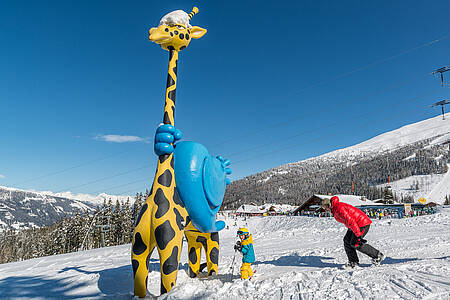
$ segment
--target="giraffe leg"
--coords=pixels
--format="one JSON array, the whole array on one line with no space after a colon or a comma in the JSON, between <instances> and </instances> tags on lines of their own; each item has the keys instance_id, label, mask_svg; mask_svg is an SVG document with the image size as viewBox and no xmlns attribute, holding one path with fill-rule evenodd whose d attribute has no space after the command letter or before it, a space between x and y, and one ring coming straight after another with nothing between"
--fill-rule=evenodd
<instances>
[{"instance_id":1,"label":"giraffe leg","mask_svg":"<svg viewBox=\"0 0 450 300\"><path fill-rule=\"evenodd\" d=\"M188 248L189 270L189 276L192 278L197 277L199 273L200 269L201 249L202 245L196 241L196 235L191 232L185 232L185 233L188 243Z\"/></svg>"},{"instance_id":2,"label":"giraffe leg","mask_svg":"<svg viewBox=\"0 0 450 300\"><path fill-rule=\"evenodd\" d=\"M208 246L206 250L205 248L207 262L208 276L213 275L218 273L219 248L219 236L218 232L213 232L215 233L210 233L208 234L209 236L207 240L207 244Z\"/></svg>"},{"instance_id":3,"label":"giraffe leg","mask_svg":"<svg viewBox=\"0 0 450 300\"><path fill-rule=\"evenodd\" d=\"M151 227L150 223L151 209L147 202L145 203L142 208L138 217L133 235L132 257L132 265L134 277L134 295L145 298L147 290L148 267L152 251L155 246L155 242L151 238Z\"/></svg>"},{"instance_id":4,"label":"giraffe leg","mask_svg":"<svg viewBox=\"0 0 450 300\"><path fill-rule=\"evenodd\" d=\"M161 294L169 292L176 282L178 270L181 251L182 241L182 232L178 230L175 235L170 241L167 247L161 248L158 242L157 245L160 259L161 275Z\"/></svg>"}]
</instances>

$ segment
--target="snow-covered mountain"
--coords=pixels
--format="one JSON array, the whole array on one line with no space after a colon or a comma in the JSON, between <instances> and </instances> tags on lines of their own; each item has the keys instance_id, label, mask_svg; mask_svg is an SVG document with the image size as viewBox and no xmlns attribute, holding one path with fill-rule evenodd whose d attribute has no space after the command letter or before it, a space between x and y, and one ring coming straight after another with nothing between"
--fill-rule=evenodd
<instances>
[{"instance_id":1,"label":"snow-covered mountain","mask_svg":"<svg viewBox=\"0 0 450 300\"><path fill-rule=\"evenodd\" d=\"M74 194L70 192L55 193L48 191L42 191L24 190L2 186L0 186L0 231L8 228L28 228L46 226L54 223L59 220L65 215L70 216L77 212L88 210L93 211L96 207L101 205L104 200L109 201L110 198L115 204L116 200L126 202L128 198L131 204L134 202L134 197L128 196L116 196L103 193L96 196L88 194Z\"/></svg>"},{"instance_id":2,"label":"snow-covered mountain","mask_svg":"<svg viewBox=\"0 0 450 300\"><path fill-rule=\"evenodd\" d=\"M95 205L91 203L73 199L51 195L41 192L28 191L0 186L0 231L9 228L29 228L49 225L59 220L65 215L69 216L77 212L86 210L90 211L94 210Z\"/></svg>"},{"instance_id":3,"label":"snow-covered mountain","mask_svg":"<svg viewBox=\"0 0 450 300\"><path fill-rule=\"evenodd\" d=\"M188 253L187 244L183 244L176 286L167 294L160 297L160 271L158 255L156 249L149 260L148 290L149 294L145 299L272 299L309 299L313 300L342 299L450 299L450 257L448 251L450 243L450 209L441 209L441 213L405 219L390 219L374 220L366 239L388 256L379 267L371 266L369 257L359 254L361 267L353 270L342 270L341 266L347 261L342 240L347 228L332 218L289 217L240 218L226 220L229 226L220 232L219 275L206 279L203 272L199 278L189 278L188 273ZM131 244L32 259L20 262L0 264L0 298L13 300L20 299L138 299L133 296L133 273L130 260ZM251 280L241 280L238 275L242 256L234 252L233 247L236 241L236 229L246 226L253 235L256 262L251 267L257 271Z\"/></svg>"},{"instance_id":4,"label":"snow-covered mountain","mask_svg":"<svg viewBox=\"0 0 450 300\"><path fill-rule=\"evenodd\" d=\"M327 158L334 159L348 159L374 155L388 151L394 150L404 146L431 139L428 146L444 144L450 142L450 113L447 113L444 120L441 115L435 117L411 124L404 126L386 133L377 136L361 143L346 148L333 151L315 158L316 159L320 158L321 159Z\"/></svg>"},{"instance_id":5,"label":"snow-covered mountain","mask_svg":"<svg viewBox=\"0 0 450 300\"><path fill-rule=\"evenodd\" d=\"M450 196L450 175L445 175L449 169L448 163L450 158L450 113L446 113L445 119L439 116L404 126L349 147L337 150L315 157L300 161L287 164L235 181L229 186L224 203L226 208L236 208L245 203L253 203L260 204L268 201L282 203L299 204L315 193L333 194L342 193L349 194L353 193L366 196L371 200L383 197L381 188L386 186L390 181L395 195L399 198L411 197L416 201L420 198L425 198L429 201L444 203L446 195ZM434 177L425 184L419 184L419 189L410 190L404 188L406 183L409 187L414 179L427 177Z\"/></svg>"}]
</instances>

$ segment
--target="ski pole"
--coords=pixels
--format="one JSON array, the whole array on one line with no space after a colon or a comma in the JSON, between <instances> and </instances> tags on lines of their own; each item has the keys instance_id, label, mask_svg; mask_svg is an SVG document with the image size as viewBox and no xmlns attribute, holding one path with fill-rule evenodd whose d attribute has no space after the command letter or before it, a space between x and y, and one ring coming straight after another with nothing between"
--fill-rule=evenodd
<instances>
[{"instance_id":1,"label":"ski pole","mask_svg":"<svg viewBox=\"0 0 450 300\"><path fill-rule=\"evenodd\" d=\"M234 267L236 255L236 250L235 250L232 262L229 268L228 272L232 271L231 272L230 279L231 282L233 275L234 271Z\"/></svg>"}]
</instances>

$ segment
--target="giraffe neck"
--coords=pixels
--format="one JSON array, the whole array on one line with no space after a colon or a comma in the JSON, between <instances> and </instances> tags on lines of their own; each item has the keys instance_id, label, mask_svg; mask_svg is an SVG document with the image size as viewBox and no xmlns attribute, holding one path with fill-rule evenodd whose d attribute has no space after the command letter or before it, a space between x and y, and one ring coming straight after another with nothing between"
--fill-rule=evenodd
<instances>
[{"instance_id":1,"label":"giraffe neck","mask_svg":"<svg viewBox=\"0 0 450 300\"><path fill-rule=\"evenodd\" d=\"M174 50L170 50L169 55L169 64L167 80L166 89L165 103L163 123L168 124L174 125L175 98L176 94L177 69L178 55L178 51Z\"/></svg>"},{"instance_id":2,"label":"giraffe neck","mask_svg":"<svg viewBox=\"0 0 450 300\"><path fill-rule=\"evenodd\" d=\"M177 207L184 220L187 215L187 213L177 195L174 170L174 159L173 154L159 156L156 174L153 184L153 187L162 187L165 195L171 206ZM175 99L176 91L177 73L178 51L174 50L169 50L169 65L167 79L165 102L163 122L165 124L169 124L174 125ZM158 197L150 197L158 207ZM152 187L152 194L156 192Z\"/></svg>"}]
</instances>

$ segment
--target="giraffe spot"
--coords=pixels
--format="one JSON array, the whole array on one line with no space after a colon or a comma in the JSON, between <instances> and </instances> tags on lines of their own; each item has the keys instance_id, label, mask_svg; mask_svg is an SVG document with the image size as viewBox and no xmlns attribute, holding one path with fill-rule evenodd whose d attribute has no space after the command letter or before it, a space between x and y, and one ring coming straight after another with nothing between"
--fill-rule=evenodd
<instances>
[{"instance_id":1,"label":"giraffe spot","mask_svg":"<svg viewBox=\"0 0 450 300\"><path fill-rule=\"evenodd\" d=\"M184 35L186 36L186 40L189 40L190 37L189 34Z\"/></svg>"},{"instance_id":2,"label":"giraffe spot","mask_svg":"<svg viewBox=\"0 0 450 300\"><path fill-rule=\"evenodd\" d=\"M178 35L179 32L176 30L174 32L175 35Z\"/></svg>"},{"instance_id":3,"label":"giraffe spot","mask_svg":"<svg viewBox=\"0 0 450 300\"><path fill-rule=\"evenodd\" d=\"M167 28L165 28L165 32L169 32L169 29Z\"/></svg>"},{"instance_id":4,"label":"giraffe spot","mask_svg":"<svg viewBox=\"0 0 450 300\"><path fill-rule=\"evenodd\" d=\"M173 37L173 33L171 32L170 31L170 36Z\"/></svg>"},{"instance_id":5,"label":"giraffe spot","mask_svg":"<svg viewBox=\"0 0 450 300\"><path fill-rule=\"evenodd\" d=\"M171 226L169 220L166 220L165 222L158 226L155 230L155 238L159 249L164 250L169 242L175 237L175 232L173 228Z\"/></svg>"},{"instance_id":6,"label":"giraffe spot","mask_svg":"<svg viewBox=\"0 0 450 300\"><path fill-rule=\"evenodd\" d=\"M186 223L185 221L186 227L191 221L191 220L189 216L186 217Z\"/></svg>"},{"instance_id":7,"label":"giraffe spot","mask_svg":"<svg viewBox=\"0 0 450 300\"><path fill-rule=\"evenodd\" d=\"M170 74L170 72L167 77L166 87L168 88L169 87L173 86L175 84L175 80L173 78Z\"/></svg>"},{"instance_id":8,"label":"giraffe spot","mask_svg":"<svg viewBox=\"0 0 450 300\"><path fill-rule=\"evenodd\" d=\"M185 34L181 33L180 32L179 37L181 40L184 39L184 35Z\"/></svg>"},{"instance_id":9,"label":"giraffe spot","mask_svg":"<svg viewBox=\"0 0 450 300\"><path fill-rule=\"evenodd\" d=\"M151 253L149 253L146 258L146 266L147 270L149 270L149 266L151 255Z\"/></svg>"},{"instance_id":10,"label":"giraffe spot","mask_svg":"<svg viewBox=\"0 0 450 300\"><path fill-rule=\"evenodd\" d=\"M134 277L136 276L136 272L137 272L139 266L139 262L137 260L133 259L132 261L132 265Z\"/></svg>"},{"instance_id":11,"label":"giraffe spot","mask_svg":"<svg viewBox=\"0 0 450 300\"><path fill-rule=\"evenodd\" d=\"M184 207L184 205L182 201L180 199L177 191L175 190L173 197L173 202L176 204L182 206L180 207Z\"/></svg>"},{"instance_id":12,"label":"giraffe spot","mask_svg":"<svg viewBox=\"0 0 450 300\"><path fill-rule=\"evenodd\" d=\"M169 156L170 155L161 155L163 156L159 156L159 162L162 164L166 161ZM164 121L166 117L164 114ZM153 185L152 188L153 190ZM166 122L165 124L167 124Z\"/></svg>"},{"instance_id":13,"label":"giraffe spot","mask_svg":"<svg viewBox=\"0 0 450 300\"><path fill-rule=\"evenodd\" d=\"M177 66L178 60L175 61L175 67L174 65L173 71L176 76L177 72Z\"/></svg>"},{"instance_id":14,"label":"giraffe spot","mask_svg":"<svg viewBox=\"0 0 450 300\"><path fill-rule=\"evenodd\" d=\"M190 278L194 278L197 277L197 274L193 271L191 267L189 265L189 276Z\"/></svg>"},{"instance_id":15,"label":"giraffe spot","mask_svg":"<svg viewBox=\"0 0 450 300\"><path fill-rule=\"evenodd\" d=\"M171 185L172 181L172 174L170 170L166 169L163 174L161 174L158 178L158 183L166 187L169 187Z\"/></svg>"},{"instance_id":16,"label":"giraffe spot","mask_svg":"<svg viewBox=\"0 0 450 300\"><path fill-rule=\"evenodd\" d=\"M217 242L219 245L219 236L218 232L214 232L212 233L211 234L211 240Z\"/></svg>"},{"instance_id":17,"label":"giraffe spot","mask_svg":"<svg viewBox=\"0 0 450 300\"><path fill-rule=\"evenodd\" d=\"M158 207L156 212L155 215L156 218L160 218L165 215L168 211L170 207L170 204L168 200L165 196L161 188L158 188L155 195L154 200L157 206Z\"/></svg>"},{"instance_id":18,"label":"giraffe spot","mask_svg":"<svg viewBox=\"0 0 450 300\"><path fill-rule=\"evenodd\" d=\"M168 93L168 98L174 102L175 104L176 89L172 89L174 90L170 90Z\"/></svg>"},{"instance_id":19,"label":"giraffe spot","mask_svg":"<svg viewBox=\"0 0 450 300\"><path fill-rule=\"evenodd\" d=\"M174 46L168 46L168 48L167 46L168 50L175 50ZM172 34L171 33L171 35L172 35Z\"/></svg>"},{"instance_id":20,"label":"giraffe spot","mask_svg":"<svg viewBox=\"0 0 450 300\"><path fill-rule=\"evenodd\" d=\"M182 46L181 48L180 46L180 50L182 50L186 48L186 46Z\"/></svg>"},{"instance_id":21,"label":"giraffe spot","mask_svg":"<svg viewBox=\"0 0 450 300\"><path fill-rule=\"evenodd\" d=\"M167 291L163 284L162 279L161 282L161 294L163 294L167 293Z\"/></svg>"},{"instance_id":22,"label":"giraffe spot","mask_svg":"<svg viewBox=\"0 0 450 300\"><path fill-rule=\"evenodd\" d=\"M207 239L205 237L199 236L198 236L196 240L198 242L202 244L205 249L206 253L207 251Z\"/></svg>"},{"instance_id":23,"label":"giraffe spot","mask_svg":"<svg viewBox=\"0 0 450 300\"><path fill-rule=\"evenodd\" d=\"M211 250L210 255L209 254L210 258L210 259L213 264L218 264L219 254L219 249L217 247L213 247Z\"/></svg>"},{"instance_id":24,"label":"giraffe spot","mask_svg":"<svg viewBox=\"0 0 450 300\"><path fill-rule=\"evenodd\" d=\"M141 235L138 231L135 235L135 240L133 246L133 252L135 255L139 255L143 253L147 248L147 247L142 239Z\"/></svg>"},{"instance_id":25,"label":"giraffe spot","mask_svg":"<svg viewBox=\"0 0 450 300\"><path fill-rule=\"evenodd\" d=\"M175 246L172 251L172 253L169 258L168 258L164 261L162 270L165 275L168 275L178 269L178 246Z\"/></svg>"},{"instance_id":26,"label":"giraffe spot","mask_svg":"<svg viewBox=\"0 0 450 300\"><path fill-rule=\"evenodd\" d=\"M179 212L178 209L174 208L173 209L173 210L175 214L176 218L176 222L180 231L184 229L183 223L184 219Z\"/></svg>"},{"instance_id":27,"label":"giraffe spot","mask_svg":"<svg viewBox=\"0 0 450 300\"><path fill-rule=\"evenodd\" d=\"M139 223L140 222L143 215L146 211L148 207L148 205L146 202L142 207L139 214L138 218L136 219L135 226L136 227Z\"/></svg>"},{"instance_id":28,"label":"giraffe spot","mask_svg":"<svg viewBox=\"0 0 450 300\"><path fill-rule=\"evenodd\" d=\"M197 256L195 247L191 247L189 251L188 257L190 262L193 264L196 264L197 262Z\"/></svg>"},{"instance_id":29,"label":"giraffe spot","mask_svg":"<svg viewBox=\"0 0 450 300\"><path fill-rule=\"evenodd\" d=\"M148 275L147 275L145 280L146 290L148 289Z\"/></svg>"},{"instance_id":30,"label":"giraffe spot","mask_svg":"<svg viewBox=\"0 0 450 300\"><path fill-rule=\"evenodd\" d=\"M167 112L164 112L164 116L163 121L164 124L171 124L171 121ZM169 155L165 155L163 156L168 156L163 159L165 160L167 159Z\"/></svg>"},{"instance_id":31,"label":"giraffe spot","mask_svg":"<svg viewBox=\"0 0 450 300\"><path fill-rule=\"evenodd\" d=\"M170 165L172 168L173 170L174 166L174 156L172 156L171 160ZM174 112L174 107L173 110Z\"/></svg>"}]
</instances>

